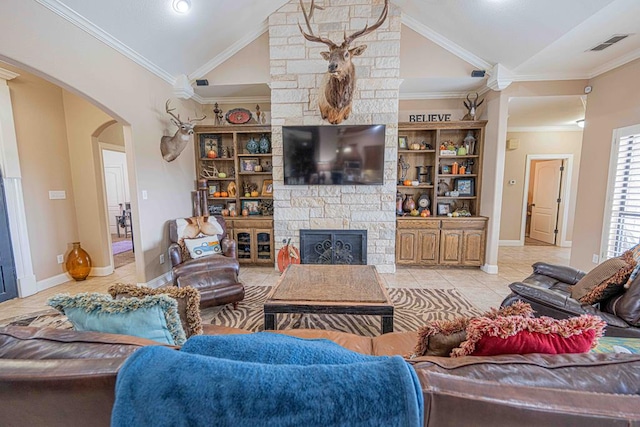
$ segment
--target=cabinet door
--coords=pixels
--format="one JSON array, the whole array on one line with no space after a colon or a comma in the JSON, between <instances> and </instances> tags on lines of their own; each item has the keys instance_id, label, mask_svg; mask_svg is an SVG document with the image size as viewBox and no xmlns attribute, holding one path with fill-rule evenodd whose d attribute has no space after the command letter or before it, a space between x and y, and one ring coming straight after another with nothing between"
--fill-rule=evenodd
<instances>
[{"instance_id":1,"label":"cabinet door","mask_svg":"<svg viewBox=\"0 0 640 427\"><path fill-rule=\"evenodd\" d=\"M418 249L419 239L417 230L397 230L396 249L396 263L404 265L412 265L416 263L418 259Z\"/></svg>"},{"instance_id":2,"label":"cabinet door","mask_svg":"<svg viewBox=\"0 0 640 427\"><path fill-rule=\"evenodd\" d=\"M440 235L440 231L436 229L437 230L419 230L418 233L419 248L418 253L419 258L417 262L421 265L433 265L438 264L439 243Z\"/></svg>"},{"instance_id":3,"label":"cabinet door","mask_svg":"<svg viewBox=\"0 0 640 427\"><path fill-rule=\"evenodd\" d=\"M485 230L465 230L463 233L463 241L462 264L466 266L481 266L484 261L485 239Z\"/></svg>"},{"instance_id":4,"label":"cabinet door","mask_svg":"<svg viewBox=\"0 0 640 427\"><path fill-rule=\"evenodd\" d=\"M459 265L462 260L463 231L459 230L441 230L440 251L440 264L445 265Z\"/></svg>"},{"instance_id":5,"label":"cabinet door","mask_svg":"<svg viewBox=\"0 0 640 427\"><path fill-rule=\"evenodd\" d=\"M234 237L236 241L237 247L237 258L240 263L253 263L253 256L255 240L252 234L252 229L247 229L239 228L234 230Z\"/></svg>"},{"instance_id":6,"label":"cabinet door","mask_svg":"<svg viewBox=\"0 0 640 427\"><path fill-rule=\"evenodd\" d=\"M273 255L273 234L271 229L254 229L253 234L255 245L255 253L254 262L258 264L273 264L274 260Z\"/></svg>"}]
</instances>

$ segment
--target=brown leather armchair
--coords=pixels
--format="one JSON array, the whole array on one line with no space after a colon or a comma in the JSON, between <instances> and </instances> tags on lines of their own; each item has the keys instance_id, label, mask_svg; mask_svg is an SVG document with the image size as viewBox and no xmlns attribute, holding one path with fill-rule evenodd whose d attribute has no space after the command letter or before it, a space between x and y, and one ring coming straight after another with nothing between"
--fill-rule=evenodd
<instances>
[{"instance_id":1,"label":"brown leather armchair","mask_svg":"<svg viewBox=\"0 0 640 427\"><path fill-rule=\"evenodd\" d=\"M236 252L236 242L227 235L226 223L221 216L214 216L223 230L223 234L219 236L223 254L215 254L195 259L186 259L181 248L175 219L169 222L169 236L171 243L168 252L172 267L173 284L179 287L191 286L199 291L201 295L200 307L205 307L233 303L235 308L244 297L244 285L238 281L239 267Z\"/></svg>"}]
</instances>

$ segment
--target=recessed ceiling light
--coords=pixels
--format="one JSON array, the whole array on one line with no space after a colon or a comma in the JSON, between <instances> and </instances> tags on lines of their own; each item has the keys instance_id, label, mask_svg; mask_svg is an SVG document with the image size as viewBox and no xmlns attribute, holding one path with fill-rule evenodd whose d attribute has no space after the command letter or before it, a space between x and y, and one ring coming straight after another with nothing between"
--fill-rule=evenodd
<instances>
[{"instance_id":1,"label":"recessed ceiling light","mask_svg":"<svg viewBox=\"0 0 640 427\"><path fill-rule=\"evenodd\" d=\"M585 122L585 120L583 119L579 119L581 120L577 120L576 123L580 128L584 128Z\"/></svg>"},{"instance_id":2,"label":"recessed ceiling light","mask_svg":"<svg viewBox=\"0 0 640 427\"><path fill-rule=\"evenodd\" d=\"M191 7L191 1L189 0L173 0L173 8L176 12L180 14L184 14L188 13Z\"/></svg>"}]
</instances>

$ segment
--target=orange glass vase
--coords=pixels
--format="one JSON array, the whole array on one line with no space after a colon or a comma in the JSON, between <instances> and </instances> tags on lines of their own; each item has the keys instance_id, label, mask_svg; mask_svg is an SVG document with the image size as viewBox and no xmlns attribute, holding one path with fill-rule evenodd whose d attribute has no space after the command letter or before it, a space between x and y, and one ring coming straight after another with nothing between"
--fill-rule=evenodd
<instances>
[{"instance_id":1,"label":"orange glass vase","mask_svg":"<svg viewBox=\"0 0 640 427\"><path fill-rule=\"evenodd\" d=\"M91 269L91 259L88 253L80 247L80 242L72 242L73 248L67 256L66 262L65 264L68 272L74 280L79 281L85 280L89 274Z\"/></svg>"}]
</instances>

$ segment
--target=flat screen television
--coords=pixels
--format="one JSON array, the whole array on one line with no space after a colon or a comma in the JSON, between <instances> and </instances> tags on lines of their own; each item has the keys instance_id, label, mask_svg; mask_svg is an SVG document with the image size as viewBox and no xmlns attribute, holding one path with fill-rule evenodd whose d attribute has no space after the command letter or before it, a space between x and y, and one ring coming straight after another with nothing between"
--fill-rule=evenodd
<instances>
[{"instance_id":1,"label":"flat screen television","mask_svg":"<svg viewBox=\"0 0 640 427\"><path fill-rule=\"evenodd\" d=\"M385 125L345 125L343 126L283 126L284 184L289 185L383 185L384 167Z\"/></svg>"}]
</instances>

